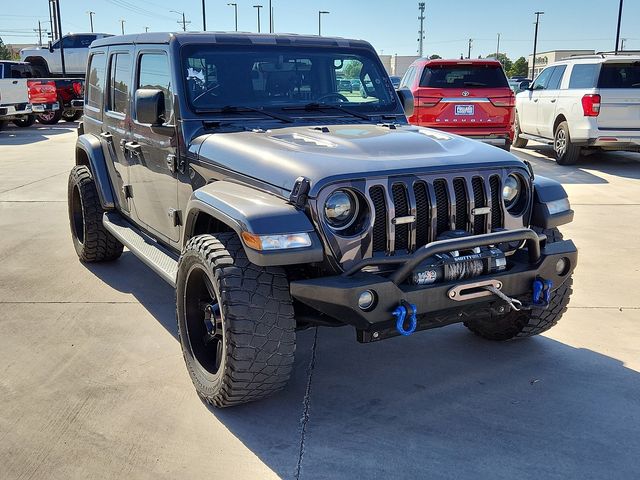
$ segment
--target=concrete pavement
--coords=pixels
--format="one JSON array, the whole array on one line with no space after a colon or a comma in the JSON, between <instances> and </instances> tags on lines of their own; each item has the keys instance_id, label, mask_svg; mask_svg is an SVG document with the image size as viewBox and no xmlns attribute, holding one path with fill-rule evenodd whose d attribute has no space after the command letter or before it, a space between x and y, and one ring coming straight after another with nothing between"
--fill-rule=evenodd
<instances>
[{"instance_id":1,"label":"concrete pavement","mask_svg":"<svg viewBox=\"0 0 640 480\"><path fill-rule=\"evenodd\" d=\"M137 478L241 479L286 478L638 478L640 407L640 301L636 293L640 282L639 227L635 220L640 214L640 154L609 154L589 157L576 167L558 167L549 157L548 147L535 146L516 152L532 162L537 173L561 180L569 192L577 219L562 231L580 247L571 308L559 325L543 336L519 342L491 343L474 337L459 325L371 345L357 345L351 328L311 330L299 333L295 373L287 391L266 401L226 410L209 410L199 401L184 366L175 330L173 291L129 253L113 264L87 266L78 262L70 240L66 208L66 177L72 165L76 131L63 123L56 127L7 128L0 136L0 479Z\"/></svg>"}]
</instances>

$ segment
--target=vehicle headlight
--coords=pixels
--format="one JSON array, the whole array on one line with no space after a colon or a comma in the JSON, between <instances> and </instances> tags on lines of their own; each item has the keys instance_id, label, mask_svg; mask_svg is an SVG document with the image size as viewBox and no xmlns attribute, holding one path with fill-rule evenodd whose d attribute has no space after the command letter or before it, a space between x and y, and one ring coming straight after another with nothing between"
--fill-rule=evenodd
<instances>
[{"instance_id":1,"label":"vehicle headlight","mask_svg":"<svg viewBox=\"0 0 640 480\"><path fill-rule=\"evenodd\" d=\"M502 190L502 194L506 209L508 209L517 204L518 201L523 190L523 185L522 181L519 176L514 174L510 174L504 182Z\"/></svg>"},{"instance_id":2,"label":"vehicle headlight","mask_svg":"<svg viewBox=\"0 0 640 480\"><path fill-rule=\"evenodd\" d=\"M356 196L347 190L339 189L330 194L325 203L324 208L324 212L325 218L330 227L336 230L343 230L351 226L356 219L358 214L359 205Z\"/></svg>"}]
</instances>

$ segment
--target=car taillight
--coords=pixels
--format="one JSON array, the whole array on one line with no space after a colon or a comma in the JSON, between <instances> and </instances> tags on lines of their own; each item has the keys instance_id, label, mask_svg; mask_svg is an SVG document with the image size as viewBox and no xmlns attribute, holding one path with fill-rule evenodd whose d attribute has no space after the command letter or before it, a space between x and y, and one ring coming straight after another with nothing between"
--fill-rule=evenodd
<instances>
[{"instance_id":1,"label":"car taillight","mask_svg":"<svg viewBox=\"0 0 640 480\"><path fill-rule=\"evenodd\" d=\"M600 112L601 96L597 94L587 94L582 97L582 104L584 116L590 117L594 117L598 116Z\"/></svg>"},{"instance_id":2,"label":"car taillight","mask_svg":"<svg viewBox=\"0 0 640 480\"><path fill-rule=\"evenodd\" d=\"M440 97L419 97L418 100L418 104L419 106L428 107L432 107L436 105L440 102L442 98Z\"/></svg>"},{"instance_id":3,"label":"car taillight","mask_svg":"<svg viewBox=\"0 0 640 480\"><path fill-rule=\"evenodd\" d=\"M83 83L81 82L74 82L73 85L73 89L76 95L78 96L82 96L83 92Z\"/></svg>"},{"instance_id":4,"label":"car taillight","mask_svg":"<svg viewBox=\"0 0 640 480\"><path fill-rule=\"evenodd\" d=\"M499 107L514 107L515 105L515 96L511 96L503 97L499 97L489 98L490 101L494 106Z\"/></svg>"}]
</instances>

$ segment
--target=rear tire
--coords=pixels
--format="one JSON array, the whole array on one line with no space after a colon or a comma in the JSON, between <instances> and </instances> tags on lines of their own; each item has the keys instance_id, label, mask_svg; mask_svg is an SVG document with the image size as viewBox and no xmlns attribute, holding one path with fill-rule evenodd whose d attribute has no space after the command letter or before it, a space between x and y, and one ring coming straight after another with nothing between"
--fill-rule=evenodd
<instances>
[{"instance_id":1,"label":"rear tire","mask_svg":"<svg viewBox=\"0 0 640 480\"><path fill-rule=\"evenodd\" d=\"M176 283L176 302L178 331L186 366L198 394L207 403L217 407L228 407L264 398L284 388L288 381L293 367L295 348L295 321L288 281L284 270L278 267L260 267L249 262L238 236L226 233L217 235L199 235L189 240L180 258Z\"/></svg>"},{"instance_id":2,"label":"rear tire","mask_svg":"<svg viewBox=\"0 0 640 480\"><path fill-rule=\"evenodd\" d=\"M35 123L36 119L35 115L27 115L21 119L17 119L13 120L14 125L18 126L16 127L24 128L32 126Z\"/></svg>"},{"instance_id":3,"label":"rear tire","mask_svg":"<svg viewBox=\"0 0 640 480\"><path fill-rule=\"evenodd\" d=\"M54 125L58 123L62 117L63 113L63 109L59 109L55 111L50 111L45 113L39 114L37 117L38 122L45 125Z\"/></svg>"},{"instance_id":4,"label":"rear tire","mask_svg":"<svg viewBox=\"0 0 640 480\"><path fill-rule=\"evenodd\" d=\"M546 331L557 324L566 310L572 291L572 276L570 276L551 295L549 308L545 310L512 311L504 315L493 315L469 321L464 323L467 328L477 335L483 338L496 341L501 341L537 335ZM540 233L546 234L548 244L563 240L562 233L556 228L551 229L534 229Z\"/></svg>"},{"instance_id":5,"label":"rear tire","mask_svg":"<svg viewBox=\"0 0 640 480\"><path fill-rule=\"evenodd\" d=\"M526 147L528 143L528 139L521 138L520 136L521 132L520 128L519 121L517 114L516 113L514 128L514 136L513 147L518 148L522 148Z\"/></svg>"},{"instance_id":6,"label":"rear tire","mask_svg":"<svg viewBox=\"0 0 640 480\"><path fill-rule=\"evenodd\" d=\"M582 149L571 142L568 124L566 121L559 124L554 134L554 149L557 163L560 165L574 165L578 160Z\"/></svg>"},{"instance_id":7,"label":"rear tire","mask_svg":"<svg viewBox=\"0 0 640 480\"><path fill-rule=\"evenodd\" d=\"M0 131L4 129L6 127L7 123L8 122L4 120L0 120Z\"/></svg>"},{"instance_id":8,"label":"rear tire","mask_svg":"<svg viewBox=\"0 0 640 480\"><path fill-rule=\"evenodd\" d=\"M62 115L62 119L66 122L74 122L81 118L83 114L83 112L82 111L70 110L64 110Z\"/></svg>"},{"instance_id":9,"label":"rear tire","mask_svg":"<svg viewBox=\"0 0 640 480\"><path fill-rule=\"evenodd\" d=\"M102 222L104 211L100 203L96 186L89 168L83 165L73 167L69 177L68 188L68 206L70 225L74 247L80 260L84 262L99 262L116 260L122 254L123 246L110 232L106 230Z\"/></svg>"}]
</instances>

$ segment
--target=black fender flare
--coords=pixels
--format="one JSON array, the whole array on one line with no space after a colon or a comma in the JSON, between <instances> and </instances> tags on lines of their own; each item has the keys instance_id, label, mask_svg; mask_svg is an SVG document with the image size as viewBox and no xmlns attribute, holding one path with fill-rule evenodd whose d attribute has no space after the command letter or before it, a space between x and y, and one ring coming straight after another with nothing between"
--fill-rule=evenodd
<instances>
[{"instance_id":1,"label":"black fender flare","mask_svg":"<svg viewBox=\"0 0 640 480\"><path fill-rule=\"evenodd\" d=\"M532 225L546 229L552 228L569 223L573 220L574 212L570 207L568 196L563 186L558 182L552 179L545 177L536 175L533 181L533 206L531 220ZM564 205L567 207L557 211L558 205Z\"/></svg>"},{"instance_id":2,"label":"black fender flare","mask_svg":"<svg viewBox=\"0 0 640 480\"><path fill-rule=\"evenodd\" d=\"M193 192L185 210L183 234L183 246L192 235L198 215L202 213L209 215L231 228L240 238L248 258L253 263L260 266L303 264L323 261L324 257L323 246L310 220L304 212L297 209L283 198L237 183L222 180L208 184ZM311 246L287 250L259 251L246 245L242 236L243 232L259 235L272 235L292 233L307 233L311 240Z\"/></svg>"},{"instance_id":3,"label":"black fender flare","mask_svg":"<svg viewBox=\"0 0 640 480\"><path fill-rule=\"evenodd\" d=\"M94 135L88 134L81 134L76 141L76 165L88 163L94 179L98 193L99 199L104 210L111 210L115 208L115 202L111 183L107 166L102 147L101 140ZM86 158L86 162L81 156L81 151Z\"/></svg>"}]
</instances>

